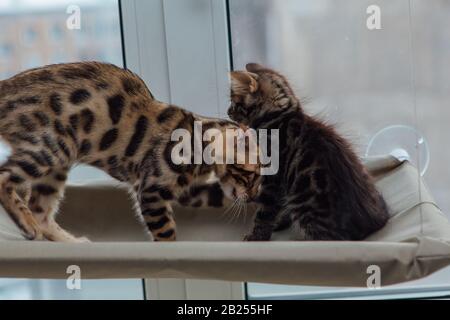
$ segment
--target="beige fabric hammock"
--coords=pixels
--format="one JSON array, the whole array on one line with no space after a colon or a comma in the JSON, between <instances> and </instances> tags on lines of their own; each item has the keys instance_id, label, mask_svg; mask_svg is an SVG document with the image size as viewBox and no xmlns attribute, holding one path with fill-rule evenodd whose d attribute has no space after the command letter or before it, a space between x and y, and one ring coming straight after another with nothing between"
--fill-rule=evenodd
<instances>
[{"instance_id":1,"label":"beige fabric hammock","mask_svg":"<svg viewBox=\"0 0 450 320\"><path fill-rule=\"evenodd\" d=\"M383 193L393 216L386 227L364 241L356 242L310 242L276 241L261 243L247 243L239 241L251 226L252 216L229 223L229 216L223 215L223 210L205 209L175 208L178 227L179 241L175 243L158 243L148 242L143 228L135 218L126 189L109 184L69 185L59 219L63 226L78 235L86 235L96 242L87 244L72 244L25 241L4 211L0 209L0 277L31 278L67 278L66 270L69 265L80 265L83 278L188 278L310 285L341 286L366 286L368 265L378 265L381 270L381 284L386 285L421 278L450 264L450 225L447 218L436 205L425 184L419 179L416 169L407 162L401 163L392 158L378 158L367 161L367 165L376 178L378 187ZM285 239L286 234L276 234L275 240Z\"/></svg>"}]
</instances>

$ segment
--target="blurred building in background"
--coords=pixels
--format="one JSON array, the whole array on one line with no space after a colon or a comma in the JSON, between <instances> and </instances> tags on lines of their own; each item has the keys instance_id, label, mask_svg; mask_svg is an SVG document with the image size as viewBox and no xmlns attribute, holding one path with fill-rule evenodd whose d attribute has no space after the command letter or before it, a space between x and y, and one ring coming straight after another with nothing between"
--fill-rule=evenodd
<instances>
[{"instance_id":1,"label":"blurred building in background","mask_svg":"<svg viewBox=\"0 0 450 320\"><path fill-rule=\"evenodd\" d=\"M0 81L26 69L54 63L95 60L108 62L123 66L122 47L118 0L0 0ZM83 280L83 290L67 290L65 280L38 280L0 279L0 300L11 299L143 299L143 289L141 280ZM81 28L77 30L71 30L67 28L66 22L70 15L66 9L73 4L79 5L81 12Z\"/></svg>"},{"instance_id":2,"label":"blurred building in background","mask_svg":"<svg viewBox=\"0 0 450 320\"><path fill-rule=\"evenodd\" d=\"M120 34L120 25L118 18L118 9L116 1L91 1L81 6L81 30L71 30L66 27L66 21L71 14L66 13L69 1L55 1L51 2L37 1L40 5L29 6L27 2L19 1L9 2L0 0L3 4L0 8L0 79L5 79L23 70L52 63L88 60L106 61L122 65L122 54Z\"/></svg>"}]
</instances>

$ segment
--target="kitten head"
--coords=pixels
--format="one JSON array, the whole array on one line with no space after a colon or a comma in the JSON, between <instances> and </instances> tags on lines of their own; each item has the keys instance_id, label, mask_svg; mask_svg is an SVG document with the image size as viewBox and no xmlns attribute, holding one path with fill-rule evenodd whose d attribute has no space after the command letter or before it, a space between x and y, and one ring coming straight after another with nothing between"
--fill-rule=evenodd
<instances>
[{"instance_id":1,"label":"kitten head","mask_svg":"<svg viewBox=\"0 0 450 320\"><path fill-rule=\"evenodd\" d=\"M259 166L255 165L244 165L236 164L230 165L230 164L226 166L226 174L220 178L220 184L226 196L231 199L238 199L246 201L250 201L256 198L259 189L260 183Z\"/></svg>"},{"instance_id":2,"label":"kitten head","mask_svg":"<svg viewBox=\"0 0 450 320\"><path fill-rule=\"evenodd\" d=\"M233 200L237 198L247 201L250 201L256 197L261 180L260 175L259 148L258 148L256 135L252 135L250 131L247 131L248 128L241 126L237 133L238 133L234 138L233 148L232 152L234 159L232 164L226 164L222 165L222 173L219 180L226 196ZM225 143L224 151L227 152L227 147Z\"/></svg>"},{"instance_id":3,"label":"kitten head","mask_svg":"<svg viewBox=\"0 0 450 320\"><path fill-rule=\"evenodd\" d=\"M289 106L290 98L295 96L285 77L278 73L272 70L255 63L251 63L246 65L246 71L234 71L230 73L231 81L231 103L228 114L232 120L245 124L247 124L258 116L266 111L276 108L285 108Z\"/></svg>"}]
</instances>

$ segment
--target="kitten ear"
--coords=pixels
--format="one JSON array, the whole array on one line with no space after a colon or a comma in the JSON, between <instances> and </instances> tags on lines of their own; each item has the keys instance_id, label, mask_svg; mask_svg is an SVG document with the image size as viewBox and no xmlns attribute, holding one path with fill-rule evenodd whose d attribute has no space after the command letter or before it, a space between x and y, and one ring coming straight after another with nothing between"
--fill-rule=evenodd
<instances>
[{"instance_id":1,"label":"kitten ear","mask_svg":"<svg viewBox=\"0 0 450 320\"><path fill-rule=\"evenodd\" d=\"M246 65L246 69L247 71L256 73L265 69L266 68L257 63L249 63Z\"/></svg>"},{"instance_id":2,"label":"kitten ear","mask_svg":"<svg viewBox=\"0 0 450 320\"><path fill-rule=\"evenodd\" d=\"M238 94L242 94L253 93L259 89L259 85L257 80L258 76L254 74L248 72L238 71L234 71L230 73L231 81L231 87L234 92Z\"/></svg>"}]
</instances>

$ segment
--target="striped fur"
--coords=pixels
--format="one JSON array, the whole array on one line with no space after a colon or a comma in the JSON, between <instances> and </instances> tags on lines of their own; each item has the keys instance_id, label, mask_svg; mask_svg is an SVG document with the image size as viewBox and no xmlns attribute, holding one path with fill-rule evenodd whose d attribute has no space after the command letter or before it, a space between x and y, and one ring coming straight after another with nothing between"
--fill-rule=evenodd
<instances>
[{"instance_id":1,"label":"striped fur","mask_svg":"<svg viewBox=\"0 0 450 320\"><path fill-rule=\"evenodd\" d=\"M47 239L57 241L81 241L59 227L53 219L63 192L68 172L75 163L84 163L98 167L120 181L129 184L139 204L140 211L154 239L162 241L176 240L176 228L170 203L181 198L186 205L198 205L200 200L206 205L220 206L225 190L229 196L255 196L258 178L256 165L174 165L170 157L174 143L169 140L174 129L183 128L192 133L195 120L222 131L239 127L233 122L201 117L177 107L155 100L143 81L132 72L107 64L91 62L54 65L25 71L9 79L0 82L0 145L5 151L5 156L0 165L0 202L29 239ZM190 190L194 186L206 184L211 175L217 179L220 187L215 183L201 187L203 191L193 195ZM243 170L238 180L234 174L237 169ZM209 200L202 199L208 194Z\"/></svg>"},{"instance_id":2,"label":"striped fur","mask_svg":"<svg viewBox=\"0 0 450 320\"><path fill-rule=\"evenodd\" d=\"M309 240L360 240L383 227L389 218L385 202L375 187L371 177L364 168L348 142L338 134L332 126L325 124L319 120L304 113L302 107L285 78L276 72L256 64L249 64L246 71L239 71L231 73L232 79L231 105L228 113L232 119L256 129L279 129L280 139L280 168L277 175L263 177L260 193L257 200L260 203L252 233L247 236L246 240L270 240L273 230L279 230L293 225L296 239Z\"/></svg>"}]
</instances>

